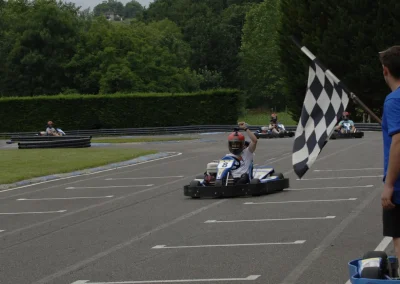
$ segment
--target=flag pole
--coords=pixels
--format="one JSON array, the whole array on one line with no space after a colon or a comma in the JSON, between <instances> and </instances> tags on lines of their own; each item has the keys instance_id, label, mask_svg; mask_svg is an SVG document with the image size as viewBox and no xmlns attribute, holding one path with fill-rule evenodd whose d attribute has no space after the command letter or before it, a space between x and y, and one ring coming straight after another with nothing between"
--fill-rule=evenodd
<instances>
[{"instance_id":1,"label":"flag pole","mask_svg":"<svg viewBox=\"0 0 400 284\"><path fill-rule=\"evenodd\" d=\"M346 92L350 94L350 98L370 115L381 125L382 123L381 119L370 109L352 92L348 89L346 85L335 76L330 70L326 68L312 52L305 46L301 46L300 42L293 36L290 36L290 37L297 47L311 60L315 62L325 71L333 78L335 79L336 83L338 83Z\"/></svg>"}]
</instances>

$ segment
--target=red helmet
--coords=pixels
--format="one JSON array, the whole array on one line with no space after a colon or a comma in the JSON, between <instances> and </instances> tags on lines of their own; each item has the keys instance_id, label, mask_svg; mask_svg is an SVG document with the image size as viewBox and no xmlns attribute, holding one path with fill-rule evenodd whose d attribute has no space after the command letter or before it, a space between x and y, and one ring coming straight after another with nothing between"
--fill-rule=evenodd
<instances>
[{"instance_id":1,"label":"red helmet","mask_svg":"<svg viewBox=\"0 0 400 284\"><path fill-rule=\"evenodd\" d=\"M236 131L234 132L233 132L228 136L228 140L229 150L232 154L237 155L238 155L243 151L245 143L245 139L244 135Z\"/></svg>"},{"instance_id":2,"label":"red helmet","mask_svg":"<svg viewBox=\"0 0 400 284\"><path fill-rule=\"evenodd\" d=\"M346 111L345 110L342 114L342 119L344 120L348 120L350 115L350 113Z\"/></svg>"}]
</instances>

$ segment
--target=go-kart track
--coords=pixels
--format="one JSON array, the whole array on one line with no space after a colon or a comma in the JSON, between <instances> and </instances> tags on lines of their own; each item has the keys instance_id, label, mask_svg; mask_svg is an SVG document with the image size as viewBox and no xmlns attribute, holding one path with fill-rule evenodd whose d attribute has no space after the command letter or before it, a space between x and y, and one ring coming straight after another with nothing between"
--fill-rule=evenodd
<instances>
[{"instance_id":1,"label":"go-kart track","mask_svg":"<svg viewBox=\"0 0 400 284\"><path fill-rule=\"evenodd\" d=\"M320 283L344 284L349 280L348 262L362 256L366 251L375 249L382 240L380 195L382 187L382 140L380 132L366 132L362 139L331 140L303 180L298 180L292 170L291 157L293 138L275 140L259 139L254 164L270 165L290 179L290 188L278 193L256 197L244 197L221 199L194 199L184 196L182 188L198 175L204 173L206 164L212 160L218 159L228 152L226 138L228 134L198 135L208 140L117 146L149 148L178 153L171 157L114 170L0 191L0 283L36 284L43 283L65 284L132 283L226 283L301 284ZM392 252L390 243L387 251Z\"/></svg>"}]
</instances>

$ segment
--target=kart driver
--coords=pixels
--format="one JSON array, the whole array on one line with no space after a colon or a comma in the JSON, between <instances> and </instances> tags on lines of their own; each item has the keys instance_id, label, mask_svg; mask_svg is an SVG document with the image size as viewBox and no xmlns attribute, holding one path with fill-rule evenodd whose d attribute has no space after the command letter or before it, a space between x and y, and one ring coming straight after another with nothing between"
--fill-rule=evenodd
<instances>
[{"instance_id":1,"label":"kart driver","mask_svg":"<svg viewBox=\"0 0 400 284\"><path fill-rule=\"evenodd\" d=\"M52 121L48 121L46 128L46 134L50 136L61 136L62 134L58 132L56 128L55 128L53 123Z\"/></svg>"},{"instance_id":2,"label":"kart driver","mask_svg":"<svg viewBox=\"0 0 400 284\"><path fill-rule=\"evenodd\" d=\"M277 119L278 119L276 114L274 112L272 115L271 113L271 118L269 126L269 130L273 132L273 133L277 133L277 135L280 131L280 128L279 130Z\"/></svg>"},{"instance_id":3,"label":"kart driver","mask_svg":"<svg viewBox=\"0 0 400 284\"><path fill-rule=\"evenodd\" d=\"M231 172L234 180L236 181L236 184L245 184L250 182L250 177L249 173L252 169L253 159L254 154L258 140L256 136L247 128L248 125L244 122L238 123L239 127L245 131L251 139L250 143L246 142L244 135L237 131L231 133L228 137L228 144L230 153L228 155L233 157L237 159L237 160Z\"/></svg>"},{"instance_id":4,"label":"kart driver","mask_svg":"<svg viewBox=\"0 0 400 284\"><path fill-rule=\"evenodd\" d=\"M345 126L349 125L352 133L356 132L356 127L355 129L354 123L353 121L349 119L350 114L347 112L343 112L342 116L342 120L339 122L338 126L336 126L335 130L342 132L340 133L344 133L345 129L344 126L347 125Z\"/></svg>"}]
</instances>

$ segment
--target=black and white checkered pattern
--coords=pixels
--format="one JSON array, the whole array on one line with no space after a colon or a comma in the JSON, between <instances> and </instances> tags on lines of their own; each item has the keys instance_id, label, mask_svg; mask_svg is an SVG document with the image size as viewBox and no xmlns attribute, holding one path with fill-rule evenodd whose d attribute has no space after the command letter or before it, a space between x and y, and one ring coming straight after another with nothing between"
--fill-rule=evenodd
<instances>
[{"instance_id":1,"label":"black and white checkered pattern","mask_svg":"<svg viewBox=\"0 0 400 284\"><path fill-rule=\"evenodd\" d=\"M324 70L318 65L316 61L312 61L309 70L309 75L306 96L304 101L300 120L297 127L293 149L292 161L294 170L298 177L301 178L313 164L332 133L337 122L342 113L347 107L349 100L349 96L340 85L338 79L328 70Z\"/></svg>"}]
</instances>

